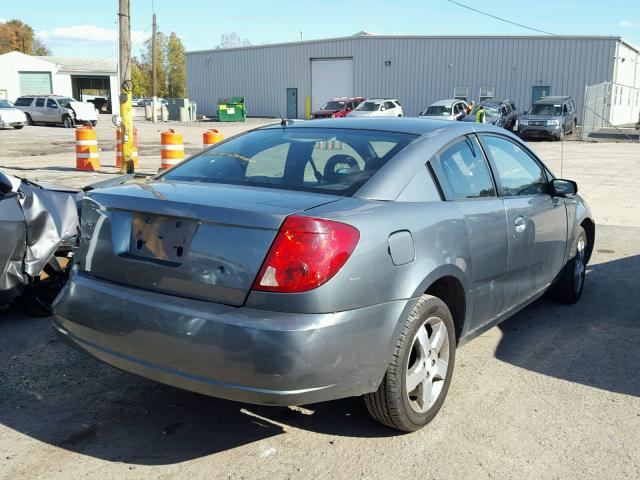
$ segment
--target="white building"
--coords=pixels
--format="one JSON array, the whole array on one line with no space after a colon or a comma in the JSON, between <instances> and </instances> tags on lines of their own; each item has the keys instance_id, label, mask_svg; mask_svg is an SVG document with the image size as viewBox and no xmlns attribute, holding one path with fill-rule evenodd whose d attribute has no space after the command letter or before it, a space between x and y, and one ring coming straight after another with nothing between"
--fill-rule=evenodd
<instances>
[{"instance_id":1,"label":"white building","mask_svg":"<svg viewBox=\"0 0 640 480\"><path fill-rule=\"evenodd\" d=\"M0 98L15 101L20 95L41 95L52 94L69 96L79 100L85 101L105 98L106 102L102 110L105 114L119 109L118 96L119 89L116 58L97 60L53 56L39 57L28 55L15 51L0 55Z\"/></svg>"}]
</instances>

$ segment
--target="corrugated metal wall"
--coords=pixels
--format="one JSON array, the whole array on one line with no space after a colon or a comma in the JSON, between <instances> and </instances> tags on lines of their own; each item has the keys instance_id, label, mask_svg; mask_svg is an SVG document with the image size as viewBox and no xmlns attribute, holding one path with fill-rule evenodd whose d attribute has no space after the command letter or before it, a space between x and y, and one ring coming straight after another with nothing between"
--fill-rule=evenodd
<instances>
[{"instance_id":1,"label":"corrugated metal wall","mask_svg":"<svg viewBox=\"0 0 640 480\"><path fill-rule=\"evenodd\" d=\"M453 97L454 86L468 86L470 99L477 100L480 86L494 86L496 97L513 99L520 111L530 106L532 85L550 85L552 95L572 95L581 111L585 85L612 81L616 38L594 37L398 37L374 36L346 38L235 49L187 52L187 96L198 103L198 112L212 116L218 97L245 96L248 114L252 116L274 116L286 111L286 88L298 88L300 118L304 118L306 97L311 94L311 75L310 58L352 57L354 61L354 94L367 97L395 97L402 103L408 116L415 116L426 106L434 101Z\"/></svg>"}]
</instances>

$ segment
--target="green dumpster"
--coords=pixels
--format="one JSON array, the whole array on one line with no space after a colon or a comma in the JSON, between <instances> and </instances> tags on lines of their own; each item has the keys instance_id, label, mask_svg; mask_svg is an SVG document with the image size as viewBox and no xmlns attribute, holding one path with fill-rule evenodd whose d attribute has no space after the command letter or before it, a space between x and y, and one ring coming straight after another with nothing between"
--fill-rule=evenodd
<instances>
[{"instance_id":1,"label":"green dumpster","mask_svg":"<svg viewBox=\"0 0 640 480\"><path fill-rule=\"evenodd\" d=\"M218 118L220 122L244 122L246 117L246 111L244 101L244 97L233 97L229 98L220 98L218 102Z\"/></svg>"}]
</instances>

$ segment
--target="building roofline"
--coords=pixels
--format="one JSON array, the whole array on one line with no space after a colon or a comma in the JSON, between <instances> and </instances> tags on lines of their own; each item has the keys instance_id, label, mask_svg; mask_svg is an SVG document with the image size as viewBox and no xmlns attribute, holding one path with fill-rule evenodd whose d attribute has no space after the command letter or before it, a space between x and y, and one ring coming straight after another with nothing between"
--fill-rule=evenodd
<instances>
[{"instance_id":1,"label":"building roofline","mask_svg":"<svg viewBox=\"0 0 640 480\"><path fill-rule=\"evenodd\" d=\"M602 40L620 41L638 52L638 49L620 36L600 36L578 35L508 35L504 36L494 35L397 35L377 35L361 36L350 36L300 41L284 42L251 46L219 49L219 48L196 50L185 52L185 55L226 52L235 51L287 46L309 45L314 44L349 40L354 41L372 41L388 39L411 40L415 39L420 40L431 40L442 39L446 40L455 39L467 39L488 40L492 39L505 40Z\"/></svg>"},{"instance_id":2,"label":"building roofline","mask_svg":"<svg viewBox=\"0 0 640 480\"><path fill-rule=\"evenodd\" d=\"M623 44L627 46L636 52L640 54L640 47L639 47L628 41L623 37L619 37L619 41Z\"/></svg>"}]
</instances>

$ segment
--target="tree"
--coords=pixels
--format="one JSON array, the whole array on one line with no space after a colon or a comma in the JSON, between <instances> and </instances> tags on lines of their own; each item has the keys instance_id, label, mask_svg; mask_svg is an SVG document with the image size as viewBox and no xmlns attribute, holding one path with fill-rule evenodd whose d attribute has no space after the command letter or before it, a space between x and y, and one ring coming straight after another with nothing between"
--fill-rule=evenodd
<instances>
[{"instance_id":1,"label":"tree","mask_svg":"<svg viewBox=\"0 0 640 480\"><path fill-rule=\"evenodd\" d=\"M167 95L171 98L182 98L186 96L186 71L184 47L180 39L173 31L169 36L167 44L166 58L167 86Z\"/></svg>"},{"instance_id":2,"label":"tree","mask_svg":"<svg viewBox=\"0 0 640 480\"><path fill-rule=\"evenodd\" d=\"M246 47L251 46L250 40L246 39L241 39L239 35L235 32L221 34L219 45L215 48L220 49L233 48Z\"/></svg>"},{"instance_id":3,"label":"tree","mask_svg":"<svg viewBox=\"0 0 640 480\"><path fill-rule=\"evenodd\" d=\"M31 55L47 55L51 53L42 40L35 36L34 32L31 26L17 19L13 19L0 24L0 54L13 51L17 51Z\"/></svg>"},{"instance_id":4,"label":"tree","mask_svg":"<svg viewBox=\"0 0 640 480\"><path fill-rule=\"evenodd\" d=\"M159 97L165 97L167 88L166 79L166 53L167 39L166 35L161 32L157 32L156 65L157 95ZM140 62L142 73L149 79L149 83L151 86L152 76L152 46L151 37L145 41L145 42L141 51L141 62Z\"/></svg>"},{"instance_id":5,"label":"tree","mask_svg":"<svg viewBox=\"0 0 640 480\"><path fill-rule=\"evenodd\" d=\"M49 48L38 36L34 36L33 43L33 54L39 56L47 56L53 54Z\"/></svg>"},{"instance_id":6,"label":"tree","mask_svg":"<svg viewBox=\"0 0 640 480\"><path fill-rule=\"evenodd\" d=\"M156 72L157 80L157 93L159 97L182 98L186 95L186 73L184 47L178 35L173 32L168 36L161 32L157 32ZM139 60L134 58L132 62L132 75L133 91L135 96L152 96L152 50L151 39L147 39L141 50Z\"/></svg>"},{"instance_id":7,"label":"tree","mask_svg":"<svg viewBox=\"0 0 640 480\"><path fill-rule=\"evenodd\" d=\"M151 96L151 78L143 73L144 66L140 64L137 58L132 58L131 71L131 77L133 86L132 95L136 97L147 97Z\"/></svg>"}]
</instances>

